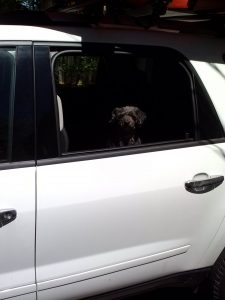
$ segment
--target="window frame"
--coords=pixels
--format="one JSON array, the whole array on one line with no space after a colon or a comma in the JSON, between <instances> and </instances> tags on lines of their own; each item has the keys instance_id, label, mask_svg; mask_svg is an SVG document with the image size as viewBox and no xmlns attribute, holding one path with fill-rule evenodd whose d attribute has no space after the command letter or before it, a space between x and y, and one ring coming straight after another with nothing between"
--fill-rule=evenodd
<instances>
[{"instance_id":1,"label":"window frame","mask_svg":"<svg viewBox=\"0 0 225 300\"><path fill-rule=\"evenodd\" d=\"M24 44L25 45L17 45L17 65L15 94L14 113L13 139L12 156L12 161L21 165L22 162L29 162L33 165L35 165L35 105L34 82L34 77L33 54L33 49L32 44L28 45ZM29 136L30 140L28 145L27 139L27 138L20 135L20 130L16 127L21 117L21 113L24 113L24 118L26 120L24 124L24 128L29 128L30 132ZM24 156L22 153L17 153L18 148L23 148L28 154L30 150L30 156L26 158ZM26 74L26 76L23 75Z\"/></svg>"},{"instance_id":2,"label":"window frame","mask_svg":"<svg viewBox=\"0 0 225 300\"><path fill-rule=\"evenodd\" d=\"M0 43L0 49L3 50L13 51L15 53L13 69L12 74L13 80L12 85L13 83L13 91L10 92L8 99L8 120L7 135L6 133L7 139L7 143L6 148L7 150L5 159L1 159L0 162L1 166L3 164L10 163L12 160L12 155L13 135L14 108L15 98L16 78L16 69L17 51L17 47L10 45L1 45Z\"/></svg>"},{"instance_id":3,"label":"window frame","mask_svg":"<svg viewBox=\"0 0 225 300\"><path fill-rule=\"evenodd\" d=\"M0 49L9 49L15 51L14 76L13 89L10 101L9 114L8 146L8 155L6 160L0 160L0 170L3 170L19 168L30 167L35 165L34 154L35 149L34 138L35 134L34 129L34 106L33 73L33 52L32 43L27 41L23 42L17 41L0 41ZM30 143L32 150L29 157L25 158L17 151L18 147L23 147L24 152L30 151L30 147L28 144L24 144L24 139L17 127L17 123L21 118L21 108L24 113L23 117L27 122L26 126L29 126L30 130ZM26 87L26 92L24 92L24 87ZM33 115L29 115L31 111ZM28 76L24 76L25 73ZM25 119L27 115L28 119Z\"/></svg>"},{"instance_id":4,"label":"window frame","mask_svg":"<svg viewBox=\"0 0 225 300\"><path fill-rule=\"evenodd\" d=\"M56 106L56 100L54 96L53 80L50 62L51 62L49 47L48 45L34 45L34 67L35 89L35 150L35 158L36 162L43 159L53 158L58 157L60 153L59 134L58 125L59 127L58 112ZM49 139L42 140L42 133L39 124L41 124L43 120L48 122L48 129L51 135Z\"/></svg>"},{"instance_id":5,"label":"window frame","mask_svg":"<svg viewBox=\"0 0 225 300\"><path fill-rule=\"evenodd\" d=\"M50 55L51 62L52 86L54 101L55 122L57 133L58 155L54 157L47 157L44 159L38 161L38 165L52 164L64 162L68 162L88 160L114 157L119 156L145 153L158 151L162 151L197 146L215 143L221 143L225 141L224 137L208 140L200 140L199 123L197 106L198 106L195 90L195 80L198 80L196 72L187 58L181 53L174 49L162 46L154 46L118 44L88 43L84 42L85 43L51 43L49 47L50 54L60 50L60 53L56 53L51 57ZM193 123L194 131L194 140L190 141L182 140L158 142L120 148L110 148L85 151L68 152L60 154L59 124L56 100L56 90L53 66L56 58L63 53L74 53L86 55L95 55L106 54L108 51L112 53L112 48L117 52L122 51L119 49L123 48L124 53L126 48L128 52L145 55L149 49L158 48L163 49L163 51L167 51L174 56L175 56L186 72L189 77L192 88ZM214 107L212 100L208 98L210 106ZM217 116L219 124L222 124ZM38 43L38 47L42 44Z\"/></svg>"}]
</instances>

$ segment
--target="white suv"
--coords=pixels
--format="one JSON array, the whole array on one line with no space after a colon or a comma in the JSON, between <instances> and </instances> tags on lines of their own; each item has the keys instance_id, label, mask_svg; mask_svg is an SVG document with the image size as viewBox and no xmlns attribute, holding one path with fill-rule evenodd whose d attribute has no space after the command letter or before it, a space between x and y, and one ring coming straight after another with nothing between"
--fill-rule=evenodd
<instances>
[{"instance_id":1,"label":"white suv","mask_svg":"<svg viewBox=\"0 0 225 300\"><path fill-rule=\"evenodd\" d=\"M162 285L175 285L193 286L211 274L215 299L225 300L225 182L225 66L224 62L225 44L223 38L210 35L180 33L176 30L149 30L105 28L46 27L0 25L0 152L0 299L41 300L81 299L96 296L96 299L117 299L130 293L141 291Z\"/></svg>"}]
</instances>

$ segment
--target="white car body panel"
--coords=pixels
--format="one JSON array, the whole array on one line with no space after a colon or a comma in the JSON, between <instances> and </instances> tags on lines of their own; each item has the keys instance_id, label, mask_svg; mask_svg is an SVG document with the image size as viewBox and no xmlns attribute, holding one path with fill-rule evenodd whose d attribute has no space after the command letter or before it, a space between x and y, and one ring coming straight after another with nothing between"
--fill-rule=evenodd
<instances>
[{"instance_id":1,"label":"white car body panel","mask_svg":"<svg viewBox=\"0 0 225 300\"><path fill-rule=\"evenodd\" d=\"M224 129L225 129L225 74L225 64L210 63L199 61L191 61L192 65L193 65L204 84L205 87L210 97L211 98L220 120Z\"/></svg>"},{"instance_id":2,"label":"white car body panel","mask_svg":"<svg viewBox=\"0 0 225 300\"><path fill-rule=\"evenodd\" d=\"M36 293L36 292L34 293L26 294L19 296L11 298L9 299L12 300L37 300Z\"/></svg>"},{"instance_id":3,"label":"white car body panel","mask_svg":"<svg viewBox=\"0 0 225 300\"><path fill-rule=\"evenodd\" d=\"M140 256L146 250L147 246L141 246L134 248L136 249L131 249L127 248L120 251L122 253L113 253L101 254L101 259L105 259L104 263L106 266L96 269L91 270L73 275L40 283L38 287L39 291L48 288L52 288L56 286L64 285L88 279L98 277L96 276L108 275L108 274L132 268L150 263L155 262L171 257L182 254L187 252L191 245L187 245L182 247L147 256L142 256L138 258L130 260L127 260L127 257L133 255L134 257L137 252ZM121 257L123 253L123 257L121 259L122 262L115 264L107 266L107 258L112 259L113 256L116 260L116 255ZM65 272L65 263L62 263L61 272ZM87 264L91 262L89 261L96 258L87 258L86 261ZM41 270L44 271L48 271L48 266L47 266ZM82 264L82 257L78 263ZM70 264L74 264L72 260Z\"/></svg>"},{"instance_id":4,"label":"white car body panel","mask_svg":"<svg viewBox=\"0 0 225 300\"><path fill-rule=\"evenodd\" d=\"M0 300L22 294L36 292L34 258L35 248L34 249L35 234L35 167L29 167L7 170L0 170L0 183L1 199L0 210L9 209L15 209L17 212L17 218L11 223L1 228L0 233L1 246L0 247Z\"/></svg>"},{"instance_id":5,"label":"white car body panel","mask_svg":"<svg viewBox=\"0 0 225 300\"><path fill-rule=\"evenodd\" d=\"M122 156L41 166L37 170L37 180L35 184L35 167L0 171L1 209L15 208L18 214L16 221L0 229L0 241L8 241L0 246L0 299L31 300L36 299L35 265L35 199L37 191L37 222L36 251L38 300L78 299L129 286L175 273L212 266L225 245L225 184L206 194L191 194L185 190L184 183L192 179L196 174L225 175L224 153L225 143L206 145ZM225 66L221 55L224 51L224 41L221 39L165 32L143 31L121 31L118 36L118 30L58 27L52 28L0 25L0 41L4 44L29 41L35 44L67 43L96 42L134 44L160 46L173 48L187 57L203 82L225 130Z\"/></svg>"},{"instance_id":6,"label":"white car body panel","mask_svg":"<svg viewBox=\"0 0 225 300\"><path fill-rule=\"evenodd\" d=\"M218 64L194 61L190 61L195 69L203 82L208 93L213 103L222 124L225 130L225 113L224 115L225 109L225 64ZM205 252L196 268L200 268L206 265L212 266L224 248L225 242L225 237L224 233L225 231L225 217L221 224L219 230L215 234L215 236L209 247ZM220 147L221 155L225 155L223 148Z\"/></svg>"},{"instance_id":7,"label":"white car body panel","mask_svg":"<svg viewBox=\"0 0 225 300\"><path fill-rule=\"evenodd\" d=\"M213 146L201 146L101 159L67 163L38 167L37 183L38 187L37 226L37 273L38 291L84 280L91 284L91 278L115 272L122 271L126 278L126 269L149 263L154 270L154 256L159 255L161 276L174 272L179 272L193 269L199 262L215 235L225 215L225 204L223 194L225 190L224 184L210 193L199 195L189 193L185 190L184 183L200 173L206 173L210 175L220 175L225 173L224 157L222 153L225 149L224 143ZM145 281L157 278L158 272L146 273ZM176 255L177 259L169 258Z\"/></svg>"},{"instance_id":8,"label":"white car body panel","mask_svg":"<svg viewBox=\"0 0 225 300\"><path fill-rule=\"evenodd\" d=\"M26 26L18 25L14 26L10 25L0 25L0 41L49 41L53 41L57 42L61 41L68 42L79 42L81 41L81 37L64 33L57 30L40 27L34 26Z\"/></svg>"}]
</instances>

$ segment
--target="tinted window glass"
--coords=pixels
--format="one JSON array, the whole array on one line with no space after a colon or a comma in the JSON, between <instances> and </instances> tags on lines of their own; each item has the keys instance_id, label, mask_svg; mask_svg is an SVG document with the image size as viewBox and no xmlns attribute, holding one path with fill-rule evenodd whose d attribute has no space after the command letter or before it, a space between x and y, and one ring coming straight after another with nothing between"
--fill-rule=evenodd
<instances>
[{"instance_id":1,"label":"tinted window glass","mask_svg":"<svg viewBox=\"0 0 225 300\"><path fill-rule=\"evenodd\" d=\"M139 147L140 145L160 143L171 143L179 141L193 141L195 137L193 111L193 103L192 84L189 74L178 59L167 56L166 51L161 55L156 51L151 55L139 55L127 52L104 55L84 55L70 52L58 53L54 59L53 68L56 86L57 106L59 113L60 135L62 152L75 152L126 147Z\"/></svg>"},{"instance_id":2,"label":"tinted window glass","mask_svg":"<svg viewBox=\"0 0 225 300\"><path fill-rule=\"evenodd\" d=\"M16 79L15 96L13 110L13 136L12 157L12 161L23 161L30 160L34 159L34 87L33 78L34 74L33 69L33 50L31 46L21 46L23 45L17 47L16 58ZM38 92L35 93L38 95ZM38 104L39 102L37 98ZM43 90L43 84L42 87ZM45 91L46 94L46 88Z\"/></svg>"},{"instance_id":3,"label":"tinted window glass","mask_svg":"<svg viewBox=\"0 0 225 300\"><path fill-rule=\"evenodd\" d=\"M2 161L7 160L10 153L10 148L11 144L10 137L10 122L9 122L12 112L12 103L14 95L15 78L15 51L7 49L0 49L0 160Z\"/></svg>"}]
</instances>

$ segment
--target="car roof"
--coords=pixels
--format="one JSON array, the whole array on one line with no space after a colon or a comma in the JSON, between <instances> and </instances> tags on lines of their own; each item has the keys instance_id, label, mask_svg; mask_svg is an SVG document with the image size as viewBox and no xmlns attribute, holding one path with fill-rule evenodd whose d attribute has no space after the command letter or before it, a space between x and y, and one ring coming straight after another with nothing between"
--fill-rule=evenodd
<instances>
[{"instance_id":1,"label":"car roof","mask_svg":"<svg viewBox=\"0 0 225 300\"><path fill-rule=\"evenodd\" d=\"M123 44L138 45L155 46L168 47L177 50L187 57L188 59L216 63L224 63L223 58L224 52L225 54L224 38L217 37L212 35L200 35L184 33L181 33L177 30L171 30L155 28L151 28L150 30L141 30L137 28L123 28L114 26L103 28L100 25L92 28L88 27L60 26L34 26L12 25L0 25L0 42L25 41L40 43L78 43L82 42L91 43L104 43Z\"/></svg>"},{"instance_id":2,"label":"car roof","mask_svg":"<svg viewBox=\"0 0 225 300\"><path fill-rule=\"evenodd\" d=\"M51 41L58 42L79 42L81 41L81 37L76 35L67 34L66 32L62 32L58 30L53 29L44 27L20 25L0 25L0 41L48 41L53 42Z\"/></svg>"}]
</instances>

